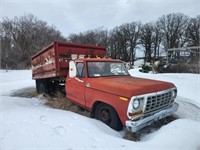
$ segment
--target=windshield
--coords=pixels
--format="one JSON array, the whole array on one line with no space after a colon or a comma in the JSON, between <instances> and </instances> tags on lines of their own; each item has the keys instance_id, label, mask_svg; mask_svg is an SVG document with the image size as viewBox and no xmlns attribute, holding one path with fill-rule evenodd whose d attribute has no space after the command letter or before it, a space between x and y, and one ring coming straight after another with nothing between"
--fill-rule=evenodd
<instances>
[{"instance_id":1,"label":"windshield","mask_svg":"<svg viewBox=\"0 0 200 150\"><path fill-rule=\"evenodd\" d=\"M88 76L91 77L97 77L114 76L125 76L129 75L129 74L125 67L123 63L119 62L87 62L88 70Z\"/></svg>"}]
</instances>

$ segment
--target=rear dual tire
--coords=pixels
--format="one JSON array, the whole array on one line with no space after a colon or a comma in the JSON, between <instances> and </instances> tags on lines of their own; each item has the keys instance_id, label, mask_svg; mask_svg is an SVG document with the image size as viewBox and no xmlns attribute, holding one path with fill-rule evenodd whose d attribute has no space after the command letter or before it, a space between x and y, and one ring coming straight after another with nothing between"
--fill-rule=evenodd
<instances>
[{"instance_id":1,"label":"rear dual tire","mask_svg":"<svg viewBox=\"0 0 200 150\"><path fill-rule=\"evenodd\" d=\"M58 83L56 81L52 82L51 80L47 79L37 79L36 82L36 87L37 93L42 94L53 94L54 92L54 95L57 91Z\"/></svg>"},{"instance_id":2,"label":"rear dual tire","mask_svg":"<svg viewBox=\"0 0 200 150\"><path fill-rule=\"evenodd\" d=\"M36 82L36 87L37 93L41 94L45 93L46 95L48 92L48 88L47 90L48 85L47 87L47 81L44 79L37 79Z\"/></svg>"}]
</instances>

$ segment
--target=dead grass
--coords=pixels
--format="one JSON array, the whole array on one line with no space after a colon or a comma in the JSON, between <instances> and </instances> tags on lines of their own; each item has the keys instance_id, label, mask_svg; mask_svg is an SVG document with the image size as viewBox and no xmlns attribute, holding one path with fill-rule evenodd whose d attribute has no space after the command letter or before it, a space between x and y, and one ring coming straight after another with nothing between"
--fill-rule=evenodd
<instances>
[{"instance_id":1,"label":"dead grass","mask_svg":"<svg viewBox=\"0 0 200 150\"><path fill-rule=\"evenodd\" d=\"M134 141L140 141L140 134L136 133L134 133L127 131L124 136L123 138L127 140Z\"/></svg>"},{"instance_id":2,"label":"dead grass","mask_svg":"<svg viewBox=\"0 0 200 150\"><path fill-rule=\"evenodd\" d=\"M16 97L22 97L31 98L36 97L42 100L45 100L45 105L47 105L52 108L58 109L67 110L80 114L84 116L90 117L90 112L79 106L75 104L69 100L67 100L65 95L61 92L58 92L54 95L48 96L50 95L42 94L38 94L35 88L31 87L27 88L25 88L17 90L12 93L11 92L11 96Z\"/></svg>"},{"instance_id":3,"label":"dead grass","mask_svg":"<svg viewBox=\"0 0 200 150\"><path fill-rule=\"evenodd\" d=\"M48 105L49 107L58 109L67 110L83 115L88 117L90 116L90 112L79 106L75 104L66 98L65 95L60 92L57 92L55 96L53 97L51 97L47 95L46 97L47 101L46 101L45 105Z\"/></svg>"},{"instance_id":4,"label":"dead grass","mask_svg":"<svg viewBox=\"0 0 200 150\"><path fill-rule=\"evenodd\" d=\"M29 95L32 97L30 98L34 97L37 97L39 95L36 91L32 91L30 93L29 91Z\"/></svg>"}]
</instances>

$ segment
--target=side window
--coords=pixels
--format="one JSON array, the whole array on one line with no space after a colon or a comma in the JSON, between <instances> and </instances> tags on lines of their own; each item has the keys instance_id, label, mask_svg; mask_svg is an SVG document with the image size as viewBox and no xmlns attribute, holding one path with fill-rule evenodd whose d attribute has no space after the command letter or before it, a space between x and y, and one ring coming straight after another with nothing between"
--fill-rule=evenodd
<instances>
[{"instance_id":1,"label":"side window","mask_svg":"<svg viewBox=\"0 0 200 150\"><path fill-rule=\"evenodd\" d=\"M77 75L75 76L83 78L85 77L84 64L81 62L79 62L76 64L77 68Z\"/></svg>"}]
</instances>

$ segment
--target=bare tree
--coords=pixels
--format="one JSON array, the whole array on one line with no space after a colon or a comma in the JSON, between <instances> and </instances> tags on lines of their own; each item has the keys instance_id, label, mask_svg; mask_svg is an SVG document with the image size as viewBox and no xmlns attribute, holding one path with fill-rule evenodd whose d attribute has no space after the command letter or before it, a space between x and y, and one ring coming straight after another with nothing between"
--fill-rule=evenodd
<instances>
[{"instance_id":1,"label":"bare tree","mask_svg":"<svg viewBox=\"0 0 200 150\"><path fill-rule=\"evenodd\" d=\"M160 52L160 47L162 36L161 30L160 29L157 23L158 22L150 22L152 23L147 23L142 26L141 31L140 37L140 41L142 45L145 49L144 54L145 52L145 62L151 62L152 60L152 56L154 57L153 62L158 56L159 58Z\"/></svg>"},{"instance_id":2,"label":"bare tree","mask_svg":"<svg viewBox=\"0 0 200 150\"><path fill-rule=\"evenodd\" d=\"M104 28L97 28L99 29L89 30L87 31L82 33L76 34L72 34L68 36L68 41L74 43L82 44L86 44L100 46L105 46L106 48L108 40L108 39L107 35L108 37L108 31L103 29Z\"/></svg>"},{"instance_id":3,"label":"bare tree","mask_svg":"<svg viewBox=\"0 0 200 150\"><path fill-rule=\"evenodd\" d=\"M145 49L145 58L144 63L149 62L151 62L151 57L153 50L153 40L154 36L153 38L154 34L154 24L152 23L148 23L144 25L143 25L141 29L141 34L140 39L141 43Z\"/></svg>"},{"instance_id":4,"label":"bare tree","mask_svg":"<svg viewBox=\"0 0 200 150\"><path fill-rule=\"evenodd\" d=\"M118 57L118 60L121 56L121 51L120 53L121 48L121 44L122 40L119 38L122 38L118 35L120 34L119 29L120 28L116 27L114 29L110 31L108 38L108 43L107 50L108 56L112 57L110 58L117 59Z\"/></svg>"},{"instance_id":5,"label":"bare tree","mask_svg":"<svg viewBox=\"0 0 200 150\"><path fill-rule=\"evenodd\" d=\"M12 19L4 18L2 22L0 22L1 28L0 33L2 54L1 57L2 62L1 66L5 68L6 64L8 64L10 68L15 68L19 69L21 68L30 67L30 59L32 55L41 49L41 48L54 41L65 41L65 39L57 29L53 26L48 26L46 22L39 20L34 16L30 14L20 17L15 17Z\"/></svg>"},{"instance_id":6,"label":"bare tree","mask_svg":"<svg viewBox=\"0 0 200 150\"><path fill-rule=\"evenodd\" d=\"M118 27L118 26L116 27L112 30L111 31L109 35L109 44L108 48L111 53L112 58L117 58L127 62L130 61L131 64L133 64L135 59L136 51L135 49L139 42L139 38L141 25L139 22L134 22L130 23L124 24Z\"/></svg>"},{"instance_id":7,"label":"bare tree","mask_svg":"<svg viewBox=\"0 0 200 150\"><path fill-rule=\"evenodd\" d=\"M128 54L128 36L125 29L126 24L125 24L123 25L122 25L118 27L115 28L115 32L118 42L119 48L118 46L119 50L118 48L118 54L117 52L118 57L117 58L122 60L124 61L128 61L130 60L130 56Z\"/></svg>"},{"instance_id":8,"label":"bare tree","mask_svg":"<svg viewBox=\"0 0 200 150\"><path fill-rule=\"evenodd\" d=\"M153 44L154 54L154 58L159 58L160 54L160 47L162 40L162 33L159 27L158 23L157 21L154 25L153 31L154 29L153 38Z\"/></svg>"},{"instance_id":9,"label":"bare tree","mask_svg":"<svg viewBox=\"0 0 200 150\"><path fill-rule=\"evenodd\" d=\"M124 25L124 29L123 29L125 33L125 35L127 38L128 49L130 57L130 61L131 65L133 65L135 60L136 51L136 47L139 43L140 34L141 30L141 23L139 22L132 22L132 23Z\"/></svg>"},{"instance_id":10,"label":"bare tree","mask_svg":"<svg viewBox=\"0 0 200 150\"><path fill-rule=\"evenodd\" d=\"M182 46L187 42L181 38L184 36L186 28L187 28L188 22L188 17L185 15L181 13L173 13L171 14L165 15L160 18L159 19L158 21L159 27L161 30L163 34L163 43L166 50L169 48L173 48Z\"/></svg>"},{"instance_id":11,"label":"bare tree","mask_svg":"<svg viewBox=\"0 0 200 150\"><path fill-rule=\"evenodd\" d=\"M110 31L106 30L101 27L93 30L89 30L78 34L71 34L66 38L62 36L61 32L57 30L55 26L49 26L46 22L39 20L34 16L30 14L20 17L14 17L13 19L3 18L3 20L0 24L1 56L1 67L5 68L6 64L13 68L22 68L30 66L30 57L35 53L45 46L52 42L57 41L66 41L74 43L86 44L106 47L107 51L107 55L115 59L120 59L124 61L129 62L133 64L135 59L136 51L138 44L142 44L145 49L145 57L147 57L146 61L151 61L152 57L159 57L161 50L160 46L164 47L164 51L170 48L186 46L194 46L199 45L200 37L200 15L195 18L191 18L181 13L171 13L173 14L164 15L160 18L154 23L148 23L142 26L140 22L135 22L123 24L114 28ZM179 56L179 53L176 54Z\"/></svg>"},{"instance_id":12,"label":"bare tree","mask_svg":"<svg viewBox=\"0 0 200 150\"><path fill-rule=\"evenodd\" d=\"M200 15L195 18L191 18L189 21L189 24L186 31L187 41L189 46L199 46L200 44Z\"/></svg>"}]
</instances>

